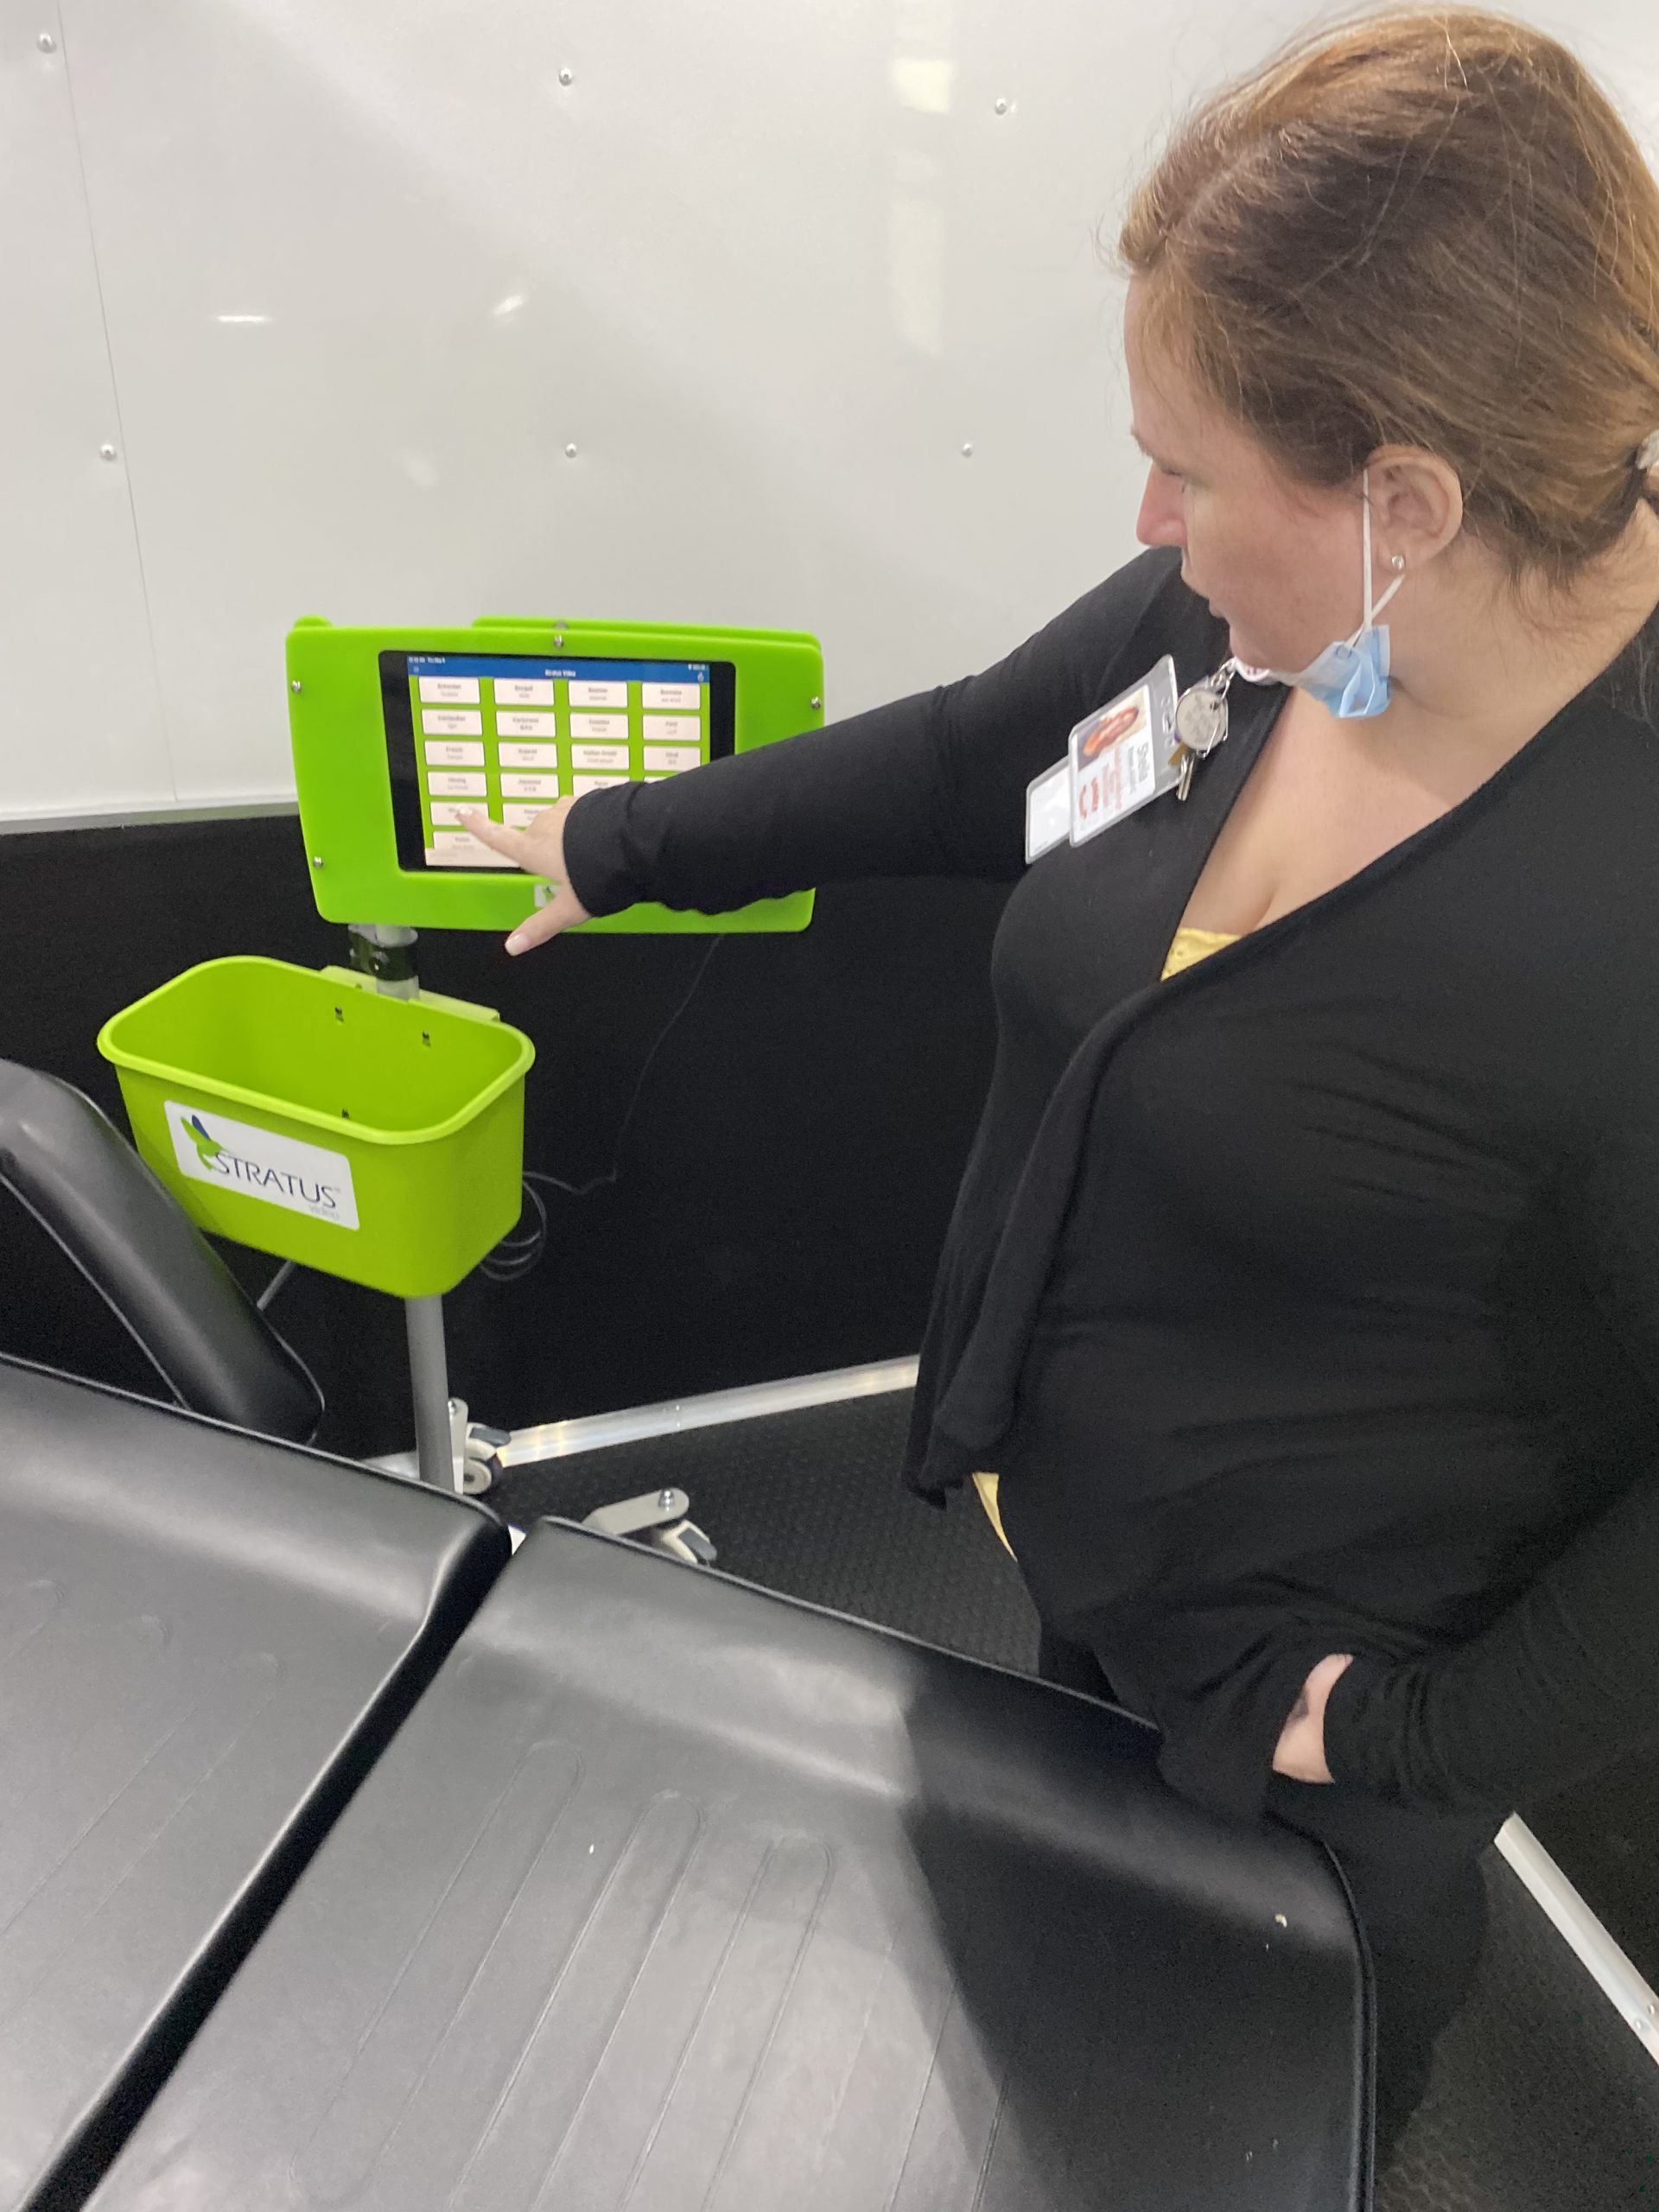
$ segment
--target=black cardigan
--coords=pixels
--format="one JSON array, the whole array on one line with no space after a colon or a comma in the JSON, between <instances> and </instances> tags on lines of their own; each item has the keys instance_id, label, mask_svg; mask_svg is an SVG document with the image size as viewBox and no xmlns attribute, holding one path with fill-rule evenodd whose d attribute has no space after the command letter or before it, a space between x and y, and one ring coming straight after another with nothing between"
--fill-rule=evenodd
<instances>
[{"instance_id":1,"label":"black cardigan","mask_svg":"<svg viewBox=\"0 0 1659 2212\"><path fill-rule=\"evenodd\" d=\"M1325 1743L1332 1776L1401 1804L1503 1815L1659 1738L1659 608L1624 653L1468 799L1341 885L1169 980L1160 970L1194 883L1284 696L1235 684L1232 735L1197 772L1187 804L1166 795L1090 842L1023 865L1025 786L1061 755L1069 728L1169 651L1184 683L1219 664L1227 639L1164 550L1138 557L986 672L664 783L589 795L570 812L566 848L572 887L596 915L645 898L710 912L812 884L874 875L961 874L1014 880L992 955L999 1050L944 1250L921 1356L906 1478L936 1502L976 1467L999 1471L1003 1520L1040 1613L1160 1724L1164 1778L1215 1810L1259 1816L1277 1737L1308 1670L1329 1651L1357 1653L1328 1702Z\"/></svg>"}]
</instances>

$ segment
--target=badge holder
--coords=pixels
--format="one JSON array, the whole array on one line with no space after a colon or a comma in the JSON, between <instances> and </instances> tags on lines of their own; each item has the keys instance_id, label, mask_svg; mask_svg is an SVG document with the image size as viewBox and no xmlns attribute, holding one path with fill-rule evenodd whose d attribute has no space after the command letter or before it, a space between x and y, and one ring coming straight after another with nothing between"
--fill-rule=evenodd
<instances>
[{"instance_id":1,"label":"badge holder","mask_svg":"<svg viewBox=\"0 0 1659 2212\"><path fill-rule=\"evenodd\" d=\"M1070 734L1065 757L1027 785L1025 859L1033 861L1065 840L1078 846L1172 788L1182 802L1189 796L1193 765L1224 743L1229 732L1228 693L1235 674L1254 683L1270 679L1230 657L1217 671L1178 694L1173 657L1166 655L1137 683L1078 723Z\"/></svg>"}]
</instances>

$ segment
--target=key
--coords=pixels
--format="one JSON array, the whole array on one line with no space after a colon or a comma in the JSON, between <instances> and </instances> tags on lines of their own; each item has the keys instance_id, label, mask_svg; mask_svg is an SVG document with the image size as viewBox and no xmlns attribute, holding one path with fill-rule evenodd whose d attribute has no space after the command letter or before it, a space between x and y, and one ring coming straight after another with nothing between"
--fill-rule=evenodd
<instances>
[{"instance_id":1,"label":"key","mask_svg":"<svg viewBox=\"0 0 1659 2212\"><path fill-rule=\"evenodd\" d=\"M1179 777L1177 791L1178 800L1185 802L1188 798L1196 754L1184 747L1179 748L1181 754Z\"/></svg>"}]
</instances>

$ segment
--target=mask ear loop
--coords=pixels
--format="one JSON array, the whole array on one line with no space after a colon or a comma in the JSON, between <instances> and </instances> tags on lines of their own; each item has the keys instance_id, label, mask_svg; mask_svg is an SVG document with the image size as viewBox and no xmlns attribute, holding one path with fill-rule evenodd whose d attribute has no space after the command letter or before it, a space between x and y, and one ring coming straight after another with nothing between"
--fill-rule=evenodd
<instances>
[{"instance_id":1,"label":"mask ear loop","mask_svg":"<svg viewBox=\"0 0 1659 2212\"><path fill-rule=\"evenodd\" d=\"M1369 467L1362 471L1362 480L1364 511L1363 534L1363 574L1364 619L1361 627L1349 642L1352 646L1369 630L1375 626L1376 620L1400 588L1405 579L1403 574L1396 575L1381 599L1373 604L1373 570L1371 513L1369 490Z\"/></svg>"}]
</instances>

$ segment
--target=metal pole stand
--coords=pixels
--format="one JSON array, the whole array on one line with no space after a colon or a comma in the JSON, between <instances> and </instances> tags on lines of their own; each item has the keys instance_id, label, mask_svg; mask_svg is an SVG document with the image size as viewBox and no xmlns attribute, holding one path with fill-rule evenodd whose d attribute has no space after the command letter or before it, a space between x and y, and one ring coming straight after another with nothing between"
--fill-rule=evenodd
<instances>
[{"instance_id":1,"label":"metal pole stand","mask_svg":"<svg viewBox=\"0 0 1659 2212\"><path fill-rule=\"evenodd\" d=\"M379 994L406 999L418 995L419 987L414 950L418 933L409 926L366 924L348 925L350 961L353 967L372 978Z\"/></svg>"},{"instance_id":2,"label":"metal pole stand","mask_svg":"<svg viewBox=\"0 0 1659 2212\"><path fill-rule=\"evenodd\" d=\"M442 1296L404 1300L415 1423L417 1465L420 1481L453 1492L456 1487L452 1438Z\"/></svg>"},{"instance_id":3,"label":"metal pole stand","mask_svg":"<svg viewBox=\"0 0 1659 2212\"><path fill-rule=\"evenodd\" d=\"M449 1492L476 1496L489 1489L504 1465L512 1434L469 1421L467 1404L449 1395L442 1296L404 1300L415 1421L416 1466L420 1481ZM584 1525L608 1535L641 1540L689 1564L714 1564L716 1548L688 1516L690 1500L683 1490L667 1487L601 1508L586 1516ZM410 1000L420 995L415 950L418 933L406 925L350 924L350 961L384 995Z\"/></svg>"}]
</instances>

